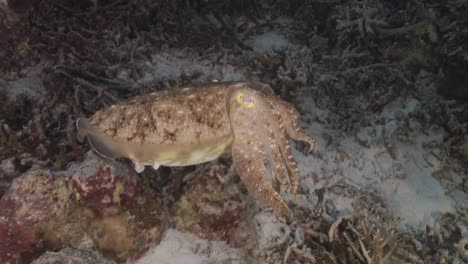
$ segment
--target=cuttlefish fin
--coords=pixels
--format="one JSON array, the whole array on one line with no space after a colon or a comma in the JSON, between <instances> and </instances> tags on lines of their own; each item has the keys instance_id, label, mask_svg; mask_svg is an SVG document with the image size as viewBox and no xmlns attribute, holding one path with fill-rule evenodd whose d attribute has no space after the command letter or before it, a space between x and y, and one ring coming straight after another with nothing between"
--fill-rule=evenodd
<instances>
[{"instance_id":1,"label":"cuttlefish fin","mask_svg":"<svg viewBox=\"0 0 468 264\"><path fill-rule=\"evenodd\" d=\"M113 140L108 136L103 133L98 131L92 127L88 119L84 118L77 118L76 124L78 131L77 135L80 142L87 138L89 144L96 153L101 156L110 159L115 159L120 157L124 157L120 150L121 148L118 143Z\"/></svg>"},{"instance_id":2,"label":"cuttlefish fin","mask_svg":"<svg viewBox=\"0 0 468 264\"><path fill-rule=\"evenodd\" d=\"M84 140L87 134L87 131L92 128L88 120L84 118L79 118L76 120L77 136L78 140L82 143Z\"/></svg>"}]
</instances>

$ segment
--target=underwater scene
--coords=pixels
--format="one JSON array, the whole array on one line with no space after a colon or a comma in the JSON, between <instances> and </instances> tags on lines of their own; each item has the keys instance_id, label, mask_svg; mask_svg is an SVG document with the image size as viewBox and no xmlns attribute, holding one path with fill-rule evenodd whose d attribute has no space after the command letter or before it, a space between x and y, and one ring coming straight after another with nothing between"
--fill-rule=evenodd
<instances>
[{"instance_id":1,"label":"underwater scene","mask_svg":"<svg viewBox=\"0 0 468 264\"><path fill-rule=\"evenodd\" d=\"M394 0L134 0L125 1L93 0L0 0L0 264L111 264L122 263L149 264L450 264L468 263L468 1Z\"/></svg>"}]
</instances>

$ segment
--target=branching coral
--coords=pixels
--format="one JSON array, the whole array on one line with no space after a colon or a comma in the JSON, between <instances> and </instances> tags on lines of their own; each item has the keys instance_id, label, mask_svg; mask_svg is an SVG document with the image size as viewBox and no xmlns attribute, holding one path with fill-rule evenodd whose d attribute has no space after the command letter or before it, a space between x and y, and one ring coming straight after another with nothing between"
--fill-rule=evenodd
<instances>
[{"instance_id":1,"label":"branching coral","mask_svg":"<svg viewBox=\"0 0 468 264\"><path fill-rule=\"evenodd\" d=\"M431 67L435 63L430 55L439 38L437 27L428 17L432 15L425 9L421 7L422 3L418 1L411 1L404 5L376 0L368 0L364 1L351 1L346 4L338 6L334 15L329 17L329 24L334 26L335 31L331 43L339 55L344 54L350 61L339 66L351 67L356 64L380 62L397 61L409 68L409 66L417 68L422 66Z\"/></svg>"},{"instance_id":2,"label":"branching coral","mask_svg":"<svg viewBox=\"0 0 468 264\"><path fill-rule=\"evenodd\" d=\"M338 236L334 243L338 244L340 246L348 247L349 251L353 257L359 259L360 263L367 264L375 263L382 264L387 262L397 247L397 242L395 237L395 233L392 229L391 226L385 223L382 218L365 214L361 215L351 215L337 219L332 225L329 231L330 242L333 242L333 237ZM337 231L343 229L339 232Z\"/></svg>"}]
</instances>

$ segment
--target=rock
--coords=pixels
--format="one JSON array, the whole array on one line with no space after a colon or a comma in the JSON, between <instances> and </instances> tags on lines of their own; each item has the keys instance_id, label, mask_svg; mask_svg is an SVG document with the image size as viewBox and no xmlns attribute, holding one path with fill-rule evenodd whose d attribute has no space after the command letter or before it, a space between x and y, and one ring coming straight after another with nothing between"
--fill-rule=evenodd
<instances>
[{"instance_id":1,"label":"rock","mask_svg":"<svg viewBox=\"0 0 468 264\"><path fill-rule=\"evenodd\" d=\"M97 157L94 153L89 152L84 162L70 166L69 171L73 172L72 178L74 186L80 199L89 200L100 203L104 205L116 205L133 201L142 191L139 185L139 177L132 169L120 163L107 160Z\"/></svg>"},{"instance_id":2,"label":"rock","mask_svg":"<svg viewBox=\"0 0 468 264\"><path fill-rule=\"evenodd\" d=\"M87 250L81 250L70 248L66 248L56 252L47 252L37 259L32 262L32 264L61 264L65 263L70 264L111 264L116 262L109 260L105 259L99 252Z\"/></svg>"},{"instance_id":3,"label":"rock","mask_svg":"<svg viewBox=\"0 0 468 264\"><path fill-rule=\"evenodd\" d=\"M124 260L128 257L143 253L151 244L159 242L161 235L164 230L161 199L151 192L145 189L138 175L131 169L119 163L102 159L90 152L83 162L72 165L65 171L52 172L44 169L32 169L16 179L0 200L0 259L0 263L12 263L26 253L36 254L48 250L57 250L66 247L99 249L115 259Z\"/></svg>"},{"instance_id":4,"label":"rock","mask_svg":"<svg viewBox=\"0 0 468 264\"><path fill-rule=\"evenodd\" d=\"M68 199L67 184L61 179L51 180L52 175L48 172L42 171L29 171L20 178L16 179L6 193L0 200L0 231L2 239L0 241L0 263L9 262L16 258L17 254L30 251L34 249L39 240L36 230L38 224L52 217L63 215L69 206Z\"/></svg>"},{"instance_id":5,"label":"rock","mask_svg":"<svg viewBox=\"0 0 468 264\"><path fill-rule=\"evenodd\" d=\"M187 231L196 235L204 239L213 240L225 240L230 241L235 244L242 244L235 236L245 223L245 202L241 199L239 185L234 183L226 184L221 183L215 175L225 175L224 169L218 165L214 165L205 172L200 173L194 177L186 186L181 197L174 206L175 210L175 223L177 229Z\"/></svg>"}]
</instances>

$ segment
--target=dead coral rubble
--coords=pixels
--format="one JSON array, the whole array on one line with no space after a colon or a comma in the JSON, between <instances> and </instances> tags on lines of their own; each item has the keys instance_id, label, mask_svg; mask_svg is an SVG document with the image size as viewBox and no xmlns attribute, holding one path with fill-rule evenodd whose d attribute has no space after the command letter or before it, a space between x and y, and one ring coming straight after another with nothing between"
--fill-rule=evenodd
<instances>
[{"instance_id":1,"label":"dead coral rubble","mask_svg":"<svg viewBox=\"0 0 468 264\"><path fill-rule=\"evenodd\" d=\"M358 215L339 218L331 227L329 233L330 241L335 235L335 234L341 225L344 225L342 231L337 235L339 239L335 242L337 248L344 247L349 250L339 250L337 253L340 262L346 262L346 259L354 258L358 259L360 263L367 264L373 263L382 264L387 262L394 252L398 244L393 230L391 229L391 225L386 225L384 220L385 219L367 215L357 216ZM351 253L351 257L343 253L345 252Z\"/></svg>"},{"instance_id":2,"label":"dead coral rubble","mask_svg":"<svg viewBox=\"0 0 468 264\"><path fill-rule=\"evenodd\" d=\"M56 263L79 264L111 264L116 263L106 259L99 253L94 251L73 249L71 248L66 248L56 252L47 252L37 259L32 262L32 264L45 264Z\"/></svg>"}]
</instances>

